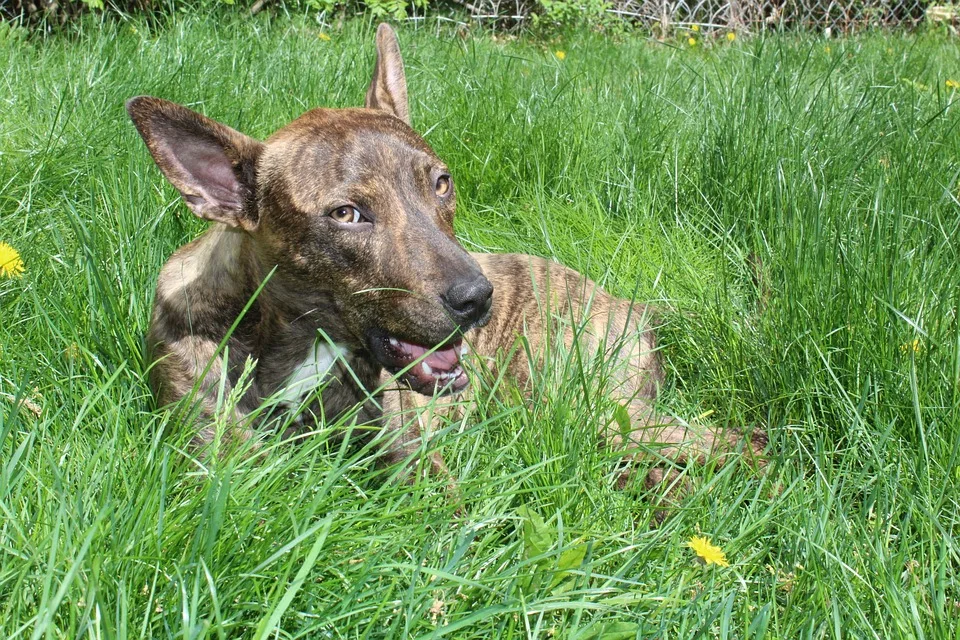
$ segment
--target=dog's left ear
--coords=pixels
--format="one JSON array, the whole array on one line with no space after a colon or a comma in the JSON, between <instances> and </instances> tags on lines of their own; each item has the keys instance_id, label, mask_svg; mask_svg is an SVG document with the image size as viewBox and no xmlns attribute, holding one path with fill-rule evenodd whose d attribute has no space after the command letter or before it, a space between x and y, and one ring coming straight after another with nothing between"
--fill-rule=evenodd
<instances>
[{"instance_id":1,"label":"dog's left ear","mask_svg":"<svg viewBox=\"0 0 960 640\"><path fill-rule=\"evenodd\" d=\"M380 23L376 36L377 58L372 81L367 91L365 104L367 108L384 110L410 125L406 84L403 63L396 35L392 28L387 23Z\"/></svg>"}]
</instances>

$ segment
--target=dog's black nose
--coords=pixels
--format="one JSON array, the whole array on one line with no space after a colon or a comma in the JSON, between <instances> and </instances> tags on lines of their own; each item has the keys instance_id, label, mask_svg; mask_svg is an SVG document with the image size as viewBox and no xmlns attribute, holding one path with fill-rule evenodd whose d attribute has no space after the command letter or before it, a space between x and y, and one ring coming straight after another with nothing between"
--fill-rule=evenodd
<instances>
[{"instance_id":1,"label":"dog's black nose","mask_svg":"<svg viewBox=\"0 0 960 640\"><path fill-rule=\"evenodd\" d=\"M475 278L458 282L451 286L441 298L446 309L456 323L462 326L474 325L486 317L492 306L493 285L482 274Z\"/></svg>"}]
</instances>

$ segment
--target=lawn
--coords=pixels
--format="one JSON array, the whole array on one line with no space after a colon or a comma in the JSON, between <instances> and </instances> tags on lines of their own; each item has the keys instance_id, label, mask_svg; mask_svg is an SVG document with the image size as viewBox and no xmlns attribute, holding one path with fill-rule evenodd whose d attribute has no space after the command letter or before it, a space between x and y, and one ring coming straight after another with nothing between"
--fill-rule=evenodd
<instances>
[{"instance_id":1,"label":"lawn","mask_svg":"<svg viewBox=\"0 0 960 640\"><path fill-rule=\"evenodd\" d=\"M767 430L771 460L762 474L739 465L686 469L692 493L656 527L657 495L638 486L615 490L616 455L598 446L596 390L571 366L543 372L533 404L508 402L495 393L433 439L460 481L460 513L435 478L399 485L373 464L371 451L329 446L320 433L300 447L273 446L264 458L233 456L200 464L149 401L142 347L158 268L174 249L204 230L157 171L122 109L125 98L146 93L180 102L259 138L313 106L359 106L373 65L372 23L355 20L336 30L302 17L244 19L181 17L157 27L142 22L88 23L79 31L43 39L0 23L0 164L0 238L22 254L24 273L0 279L0 636L15 638L324 638L395 637L504 638L960 638L960 512L960 184L960 42L933 34L872 34L839 41L796 35L660 43L634 34L613 39L584 34L540 42L455 30L432 20L400 27L414 124L451 168L459 187L458 235L472 251L519 251L547 256L579 269L613 291L670 308L660 341L670 369L663 407L714 426L751 425ZM706 535L725 552L731 566L699 565L687 541Z\"/></svg>"}]
</instances>

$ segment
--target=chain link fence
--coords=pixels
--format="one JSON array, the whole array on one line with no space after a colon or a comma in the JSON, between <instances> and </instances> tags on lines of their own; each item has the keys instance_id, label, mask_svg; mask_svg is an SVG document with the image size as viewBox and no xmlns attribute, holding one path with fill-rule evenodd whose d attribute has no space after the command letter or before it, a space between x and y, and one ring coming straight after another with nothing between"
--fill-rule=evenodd
<instances>
[{"instance_id":1,"label":"chain link fence","mask_svg":"<svg viewBox=\"0 0 960 640\"><path fill-rule=\"evenodd\" d=\"M629 21L642 24L664 35L676 28L688 28L695 25L707 31L719 29L745 32L776 28L816 30L838 33L849 33L875 27L889 27L912 28L925 21L948 24L954 31L960 21L960 5L934 5L928 0L613 0L606 11ZM537 10L536 3L529 0L478 0L472 2L460 1L476 20L523 22Z\"/></svg>"}]
</instances>

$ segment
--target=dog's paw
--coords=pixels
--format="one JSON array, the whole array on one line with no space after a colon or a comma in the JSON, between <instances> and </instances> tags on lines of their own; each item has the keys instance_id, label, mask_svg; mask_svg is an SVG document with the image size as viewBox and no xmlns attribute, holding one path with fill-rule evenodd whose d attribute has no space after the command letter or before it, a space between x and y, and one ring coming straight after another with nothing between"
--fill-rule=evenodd
<instances>
[{"instance_id":1,"label":"dog's paw","mask_svg":"<svg viewBox=\"0 0 960 640\"><path fill-rule=\"evenodd\" d=\"M767 467L769 440L765 432L759 429L743 430L735 428L730 428L711 433L713 446L708 454L696 448L691 453L680 448L670 451L678 454L670 460L657 463L651 467L644 464L644 456L629 456L618 470L614 484L616 490L624 490L636 486L642 476L642 486L655 508L653 524L658 526L671 513L676 510L693 490L692 481L683 469L689 464L700 465L712 464L719 468L730 463L745 464L748 468L761 472Z\"/></svg>"},{"instance_id":2,"label":"dog's paw","mask_svg":"<svg viewBox=\"0 0 960 640\"><path fill-rule=\"evenodd\" d=\"M737 428L730 428L726 430L730 435L730 452L734 457L738 457L740 461L758 470L765 468L768 462L767 456L769 444L769 439L766 433L758 428L752 428L745 431Z\"/></svg>"},{"instance_id":3,"label":"dog's paw","mask_svg":"<svg viewBox=\"0 0 960 640\"><path fill-rule=\"evenodd\" d=\"M220 433L216 426L211 425L200 430L194 435L189 444L189 451L200 460L206 460L216 457L223 457L239 451L251 457L260 457L264 455L264 448L256 432L249 428L234 426Z\"/></svg>"},{"instance_id":4,"label":"dog's paw","mask_svg":"<svg viewBox=\"0 0 960 640\"><path fill-rule=\"evenodd\" d=\"M677 510L686 496L691 492L692 486L689 479L680 468L663 465L659 465L645 469L638 464L627 464L619 470L614 486L618 490L627 490L634 487L642 476L642 486L648 502L654 509L650 523L652 527L659 526L669 515Z\"/></svg>"}]
</instances>

